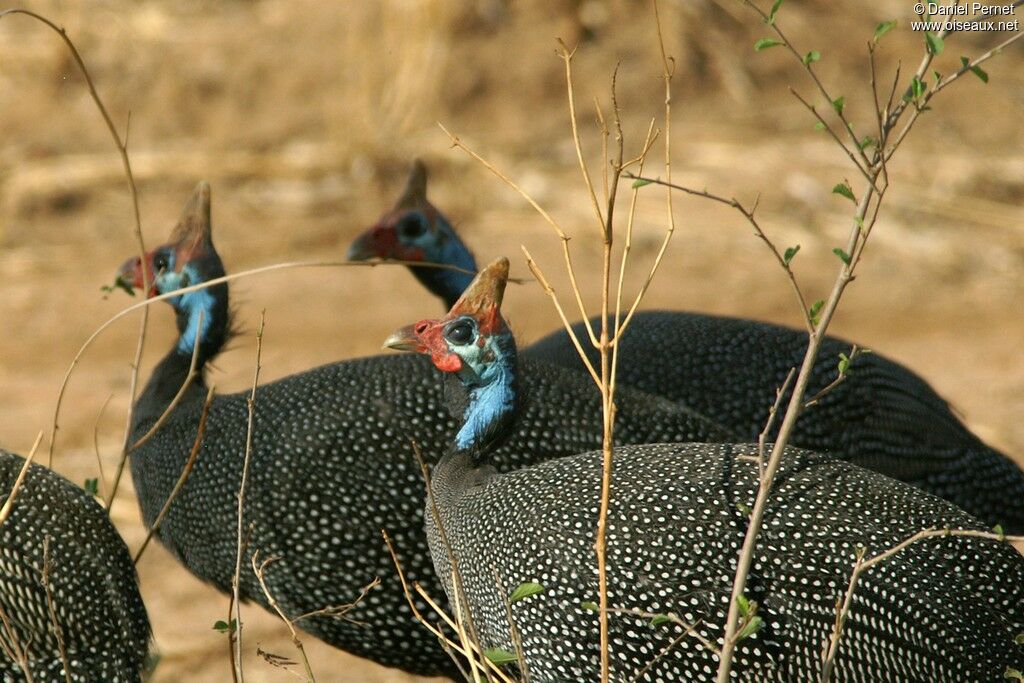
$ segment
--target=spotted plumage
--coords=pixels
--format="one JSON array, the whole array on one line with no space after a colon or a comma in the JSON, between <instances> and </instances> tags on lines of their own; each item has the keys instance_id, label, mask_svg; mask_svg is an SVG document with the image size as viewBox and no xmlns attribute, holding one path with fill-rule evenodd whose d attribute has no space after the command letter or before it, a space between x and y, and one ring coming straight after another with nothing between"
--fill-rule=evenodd
<instances>
[{"instance_id":1,"label":"spotted plumage","mask_svg":"<svg viewBox=\"0 0 1024 683\"><path fill-rule=\"evenodd\" d=\"M440 600L444 589L434 575L423 528L423 480L408 440L415 438L428 458L435 462L459 426L448 414L446 390L427 360L412 356L367 358L328 365L261 386L256 395L252 459L244 515L244 528L252 528L248 549L280 558L267 572L268 586L291 618L327 606L349 604L377 576L383 580L345 619L320 615L298 621L298 626L335 646L384 664L423 674L455 673L454 666L433 637L414 622L379 531L385 527L394 538L406 572ZM192 573L227 592L236 560L236 496L241 481L247 422L246 393L215 396L195 468L159 529L158 538ZM493 456L495 466L507 470L598 446L600 430L599 396L592 384L571 370L527 362L521 369L520 423ZM220 352L229 330L227 286L218 284L209 291L213 301L188 294L172 298L181 337L155 370L138 403L132 432L138 437L149 430L171 402L188 373L196 330L200 365ZM185 465L194 441L206 391L204 380L195 382L152 439L132 454L131 471L146 525L152 525ZM192 284L225 274L210 234L209 188L203 185L186 208L182 222L199 227L200 240L188 231L189 258L178 241L158 248L143 261L131 260L122 268L122 278L140 287L144 268L154 275L159 293L173 292L186 272ZM620 438L624 444L666 440L725 440L729 433L671 402L627 390L619 398ZM240 592L243 598L268 605L247 563L243 563Z\"/></svg>"},{"instance_id":2,"label":"spotted plumage","mask_svg":"<svg viewBox=\"0 0 1024 683\"><path fill-rule=\"evenodd\" d=\"M1024 472L1008 457L985 444L965 427L948 405L921 377L879 353L856 356L847 380L800 417L791 439L794 445L826 453L901 480L953 502L990 525L1000 524L1012 533L1024 532ZM800 367L807 345L806 332L750 320L683 312L653 311L637 313L619 346L619 381L647 392L687 405L748 439L755 439L762 429L769 406L791 367ZM458 236L444 235L445 250L424 246L416 253L397 250L389 240L373 241L363 236L349 257L426 260L460 266L473 263L473 256ZM523 350L523 357L576 369L582 367L576 350L565 331L559 330ZM836 379L839 353L850 354L851 343L835 337L825 337L807 394L813 395ZM468 284L469 278L418 278L450 307ZM592 362L597 363L597 350L585 345ZM587 336L582 322L574 327L581 339Z\"/></svg>"},{"instance_id":3,"label":"spotted plumage","mask_svg":"<svg viewBox=\"0 0 1024 683\"><path fill-rule=\"evenodd\" d=\"M538 683L595 680L599 672L598 589L594 537L600 499L602 453L584 453L499 475L490 466L489 440L458 440L433 470L432 480L437 517L426 515L431 554L450 597L454 596L450 557L454 557L471 618L484 648L515 652L508 615L510 609L531 681ZM717 657L700 639L714 647L724 627L735 565L757 489L757 464L741 458L756 452L756 445L660 444L616 449L607 539L611 681L716 681ZM879 553L926 527L984 529L983 525L949 503L897 481L825 456L789 447L785 453L766 512L745 596L755 603L765 626L738 644L733 681L819 682L822 649L834 623L836 602L845 592L858 546ZM845 682L999 681L1007 666L1022 667L1024 650L1013 641L1024 625L1024 561L1010 546L988 540L941 538L915 544L861 577L841 643L833 680ZM492 434L515 428L515 411L491 414L486 425L477 413L498 382L514 393L515 343L502 324L487 333L479 313L468 344L454 341L450 332L468 318L457 306L448 317L402 329L388 340L393 347L443 357L449 352L474 365L473 372L447 371L466 395L461 420L474 435ZM507 273L507 261L483 270L469 292L488 290ZM508 606L508 592L525 582L541 583L544 592ZM478 342L496 349L495 370L471 356ZM658 624L665 613L681 621Z\"/></svg>"},{"instance_id":4,"label":"spotted plumage","mask_svg":"<svg viewBox=\"0 0 1024 683\"><path fill-rule=\"evenodd\" d=\"M43 466L32 464L11 507L11 515L0 528L0 680L11 683L32 680L38 683L65 681L61 642L70 668L70 680L76 683L137 683L141 678L151 635L149 621L139 592L137 575L127 548L110 522L104 509L85 491ZM25 462L20 456L0 451L0 499L6 500ZM28 650L30 680L15 660L17 643ZM52 603L59 629L59 640L50 609ZM43 581L43 570L48 562L47 585Z\"/></svg>"}]
</instances>

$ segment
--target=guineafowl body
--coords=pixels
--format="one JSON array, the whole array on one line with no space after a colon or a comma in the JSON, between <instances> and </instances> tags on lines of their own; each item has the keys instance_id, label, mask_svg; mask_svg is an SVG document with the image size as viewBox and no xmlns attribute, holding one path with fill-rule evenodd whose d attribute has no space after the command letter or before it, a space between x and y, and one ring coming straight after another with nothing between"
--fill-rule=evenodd
<instances>
[{"instance_id":1,"label":"guineafowl body","mask_svg":"<svg viewBox=\"0 0 1024 683\"><path fill-rule=\"evenodd\" d=\"M990 525L1000 524L1010 533L1024 532L1024 473L1013 461L985 444L965 427L941 397L921 377L879 353L859 354L852 360L847 378L800 416L791 438L794 445L826 453L911 484L950 501ZM806 332L753 320L680 312L653 311L638 313L620 343L618 377L623 383L685 404L740 433L744 439L754 439L763 428L765 411L791 368L800 366L807 347ZM850 354L851 343L832 336L823 341L807 392L809 398L836 379L839 353ZM543 338L525 350L523 356L567 367L578 367L580 358L564 330ZM645 360L664 354L667 347L673 348L671 363L650 363ZM574 326L579 334L584 325Z\"/></svg>"},{"instance_id":2,"label":"guineafowl body","mask_svg":"<svg viewBox=\"0 0 1024 683\"><path fill-rule=\"evenodd\" d=\"M534 683L593 680L600 668L598 618L586 605L599 599L594 543L602 480L602 453L596 450L499 475L489 464L490 450L517 418L518 371L515 343L498 313L508 265L504 258L485 268L447 317L403 329L387 340L391 347L429 353L436 367L448 373L453 392L464 391L462 425L448 453L434 469L427 522L432 557L453 604L465 605L483 648L516 652L509 612L521 645L523 665ZM658 444L616 448L607 537L611 681L716 681L718 657L711 651L723 631L736 563L758 487L758 465L747 458L756 445ZM736 646L734 681L819 682L822 656L859 547L880 553L925 528L985 529L977 520L937 497L849 463L787 447L766 510L745 594L764 624ZM999 681L1007 666L1021 668L1024 652L1013 640L1024 625L1024 560L1010 547L992 540L944 537L914 544L861 576L840 644L834 680L845 682ZM543 593L509 604L509 592L526 581L541 584ZM682 621L653 627L652 617L665 614ZM462 594L457 603L452 561L461 579Z\"/></svg>"},{"instance_id":3,"label":"guineafowl body","mask_svg":"<svg viewBox=\"0 0 1024 683\"><path fill-rule=\"evenodd\" d=\"M405 570L434 596L443 598L443 588L433 573L423 526L423 477L409 442L414 438L428 458L436 460L457 426L447 410L443 384L425 359L410 357L373 357L325 366L261 386L256 393L253 444L242 526L249 532L248 551L281 558L266 570L268 587L289 617L351 602L377 576L383 582L344 618L320 615L298 621L298 626L335 646L384 664L420 674L455 673L456 669L436 641L411 615L379 530L386 529L394 538ZM228 592L236 556L237 493L241 484L248 417L245 392L214 397L201 447L189 478L161 524L157 537L193 574ZM508 470L600 445L600 398L592 384L574 371L529 362L525 367L523 410L519 426L493 458L496 466ZM199 366L219 352L228 331L228 291L223 284L170 299L177 312L180 340L159 364L140 397L135 414L134 439L150 431L187 377L197 332ZM191 384L162 427L131 456L131 471L146 525L152 525L182 472L194 443L206 393L202 379ZM169 292L223 275L223 267L209 237L209 189L202 185L186 210L172 242L148 255L146 264L131 260L121 275L140 286L143 267L154 273L154 291ZM730 434L672 402L628 390L619 396L619 435L623 443L669 440L727 440ZM267 606L267 600L248 564L243 562L240 596Z\"/></svg>"},{"instance_id":4,"label":"guineafowl body","mask_svg":"<svg viewBox=\"0 0 1024 683\"><path fill-rule=\"evenodd\" d=\"M1010 459L973 436L927 382L899 364L879 354L863 354L853 360L848 378L799 418L791 444L829 454L901 480L953 502L990 525L1000 524L1011 533L1024 533L1024 472ZM684 312L638 312L619 344L618 381L680 403L704 414L748 440L756 439L766 420L768 409L790 368L800 366L807 347L806 332L756 321ZM414 266L410 268L420 282L451 307L471 281L476 264L471 252L442 213L426 199L427 170L417 161L402 196L393 209L353 242L348 254L351 259L385 258L447 264L463 271ZM577 351L563 329L524 349L521 356L582 371ZM812 396L837 377L838 353L850 353L851 343L829 336L823 342L807 396ZM584 343L592 363L598 363L598 350ZM582 321L573 326L580 340L587 337ZM597 330L600 318L591 320Z\"/></svg>"},{"instance_id":5,"label":"guineafowl body","mask_svg":"<svg viewBox=\"0 0 1024 683\"><path fill-rule=\"evenodd\" d=\"M737 506L752 506L758 485L756 464L736 460L751 453L751 445L665 444L619 448L615 454L614 491L606 535L610 608L610 650L613 681L715 682L718 659L692 635L672 644L684 629L672 624L651 627L652 615L673 613L714 644L724 629L736 559L744 539L748 517ZM483 646L515 652L506 615L507 592L527 581L545 586L542 594L515 603L511 610L534 683L593 680L600 669L598 619L584 604L598 602L598 582L593 544L601 482L601 452L592 452L489 478L464 488L447 480L439 465L433 484L446 535L459 566L464 592ZM836 600L845 594L858 545L879 553L926 527L984 529L982 524L946 502L894 480L811 452L788 448L768 505L745 596L756 602L765 627L737 645L734 670L738 681L819 682L822 649L835 619ZM963 539L934 539L920 542L866 573L858 584L838 655L834 681L921 683L1000 680L1006 667L1024 665L1024 654L1013 639L1024 627L1024 566L1014 549L994 542ZM439 576L450 576L446 550L428 516L431 549Z\"/></svg>"},{"instance_id":6,"label":"guineafowl body","mask_svg":"<svg viewBox=\"0 0 1024 683\"><path fill-rule=\"evenodd\" d=\"M0 526L0 602L5 622L0 628L0 681L65 682L62 646L69 666L69 679L76 683L134 683L140 681L151 635L147 614L139 592L137 575L126 545L108 519L106 512L88 493L47 468L32 463L12 505L10 517ZM20 456L0 450L0 495L6 501L25 462ZM11 656L17 649L15 643L27 648L31 680ZM55 631L52 604L60 634ZM46 566L48 586L42 580Z\"/></svg>"}]
</instances>

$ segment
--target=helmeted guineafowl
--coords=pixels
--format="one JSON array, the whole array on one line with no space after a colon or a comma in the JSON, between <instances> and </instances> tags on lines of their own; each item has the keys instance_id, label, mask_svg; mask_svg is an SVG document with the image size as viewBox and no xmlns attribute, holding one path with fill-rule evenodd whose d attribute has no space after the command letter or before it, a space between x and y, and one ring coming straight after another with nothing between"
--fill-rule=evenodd
<instances>
[{"instance_id":1,"label":"helmeted guineafowl","mask_svg":"<svg viewBox=\"0 0 1024 683\"><path fill-rule=\"evenodd\" d=\"M426 515L432 557L454 604L449 551L459 570L467 604L483 648L515 652L507 615L510 610L533 683L596 680L599 669L598 618L583 605L597 601L598 589L594 543L602 469L602 452L585 453L499 475L490 465L490 452L517 420L518 370L515 342L499 311L509 262L502 258L483 270L445 318L423 321L394 333L384 344L430 355L436 367L446 373L463 423L450 449L433 470L432 487L445 543L429 506ZM616 449L607 539L611 679L615 681L715 681L718 657L680 625L653 627L651 615L673 613L712 645L720 635L728 606L733 572L757 488L757 464L736 457L756 452L756 445L660 444ZM820 681L821 653L835 618L836 601L847 587L857 545L881 551L927 527L984 528L977 520L937 497L848 463L790 447L785 453L759 539L746 597L757 602L763 628L738 643L733 679L750 683ZM861 576L840 648L834 680L846 682L996 681L1009 664L1020 669L1024 650L1013 642L1024 623L1024 560L1010 546L986 540L941 538L917 543ZM542 594L507 605L508 593L526 581L542 584Z\"/></svg>"},{"instance_id":2,"label":"helmeted guineafowl","mask_svg":"<svg viewBox=\"0 0 1024 683\"><path fill-rule=\"evenodd\" d=\"M847 379L801 415L791 439L794 445L830 454L912 484L948 500L990 524L1000 524L1011 533L1024 533L1024 471L1009 458L987 445L969 431L932 388L912 371L878 353L860 354L852 361ZM751 440L763 429L768 408L791 367L799 367L808 344L805 332L764 322L686 312L653 311L637 313L619 348L619 382L685 404ZM349 259L383 258L444 263L474 271L474 258L448 222L425 198L426 176L421 163L416 163L404 195L394 209L352 243ZM573 368L582 368L577 352L565 331L560 329L523 350L523 357ZM450 307L472 278L459 272L412 267L419 280ZM849 354L851 343L829 336L823 342L807 395L812 396L836 379L839 352ZM598 351L588 344L584 346L592 362L597 363ZM587 336L582 322L574 327L581 339Z\"/></svg>"},{"instance_id":3,"label":"helmeted guineafowl","mask_svg":"<svg viewBox=\"0 0 1024 683\"><path fill-rule=\"evenodd\" d=\"M379 531L384 527L394 536L406 570L437 597L444 593L433 574L422 521L423 479L408 440L414 434L426 453L440 453L455 429L438 377L424 358L380 356L327 365L259 387L255 400L254 439L244 515L244 528L253 527L248 551L282 558L267 571L268 585L287 615L294 617L325 607L347 604L376 576L384 582L343 619L322 615L300 620L298 626L335 646L384 664L423 674L454 673L456 669L436 641L413 620ZM196 465L157 533L159 540L195 575L228 592L235 564L237 499L245 450L248 392L214 397ZM517 429L493 460L500 469L512 469L597 446L600 432L599 396L590 381L565 368L528 363L524 367L525 408ZM152 427L184 383L196 343L200 368L219 353L230 330L227 284L170 297L181 337L156 368L138 401L133 432L137 439ZM211 238L209 186L202 184L186 207L170 243L123 265L120 277L139 288L144 267L153 273L151 294L166 293L225 275ZM131 455L131 470L146 525L152 525L187 462L207 391L202 380L194 382L154 436ZM726 440L731 435L677 404L639 392L623 391L618 400L621 442L640 443L667 440ZM244 599L268 604L245 561L239 590Z\"/></svg>"},{"instance_id":4,"label":"helmeted guineafowl","mask_svg":"<svg viewBox=\"0 0 1024 683\"><path fill-rule=\"evenodd\" d=\"M427 169L421 160L415 159L405 189L393 208L382 216L376 224L353 241L348 250L348 259L358 261L377 257L416 262L446 264L464 270L412 266L408 269L428 290L444 299L446 307L450 308L473 279L477 266L472 253L461 240L449 221L427 198Z\"/></svg>"},{"instance_id":5,"label":"helmeted guineafowl","mask_svg":"<svg viewBox=\"0 0 1024 683\"><path fill-rule=\"evenodd\" d=\"M0 529L0 681L15 681L95 683L137 683L141 678L151 637L149 620L139 591L137 575L127 548L100 505L82 489L44 466L31 464L10 508L10 514ZM7 501L24 464L23 457L0 450L0 500ZM30 677L26 675L18 661L27 650ZM65 678L65 660L70 668Z\"/></svg>"}]
</instances>

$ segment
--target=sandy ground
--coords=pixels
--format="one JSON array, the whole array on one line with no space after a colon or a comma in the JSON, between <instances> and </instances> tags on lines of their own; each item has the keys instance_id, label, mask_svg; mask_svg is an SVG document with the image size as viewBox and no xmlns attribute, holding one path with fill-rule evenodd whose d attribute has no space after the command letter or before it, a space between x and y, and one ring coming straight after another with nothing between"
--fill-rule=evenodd
<instances>
[{"instance_id":1,"label":"sandy ground","mask_svg":"<svg viewBox=\"0 0 1024 683\"><path fill-rule=\"evenodd\" d=\"M68 27L122 131L131 110L131 143L147 244L162 242L196 180L212 181L216 243L230 271L286 260L342 258L347 242L392 203L410 158L423 155L432 169L431 198L454 220L482 260L509 254L517 275L528 276L518 246L525 243L560 290L565 291L557 240L524 202L449 144L434 122L441 120L520 182L575 236L573 245L591 309L596 305L599 249L568 132L561 63L553 54L555 36L579 42L577 92L591 165L601 164L591 102L597 97L607 112L609 75L617 60L627 142L634 150L662 103L650 7L641 2L447 2L416 0L370 3L201 2L176 4L112 1L28 3ZM901 361L931 381L986 441L1024 459L1022 318L1017 311L1024 289L1024 87L1019 44L989 66L990 85L969 77L936 102L891 167L892 189L862 268L832 329ZM95 328L129 302L119 293L104 299L99 289L134 250L131 207L117 156L72 64L57 38L22 17L0 19L0 321L0 439L5 447L25 453L40 429L49 433L58 387L78 349ZM812 86L780 49L755 55L750 46L766 29L738 4L665 3L665 31L677 68L673 160L677 181L750 200L760 191L762 223L780 246L801 244L796 273L811 298L825 295L838 265L830 250L845 241L851 208L829 189L845 177L858 188L856 173L785 89L790 85L813 97ZM245 334L218 361L210 376L222 392L241 390L250 382L255 328L265 308L264 381L335 360L374 353L389 331L440 309L401 268L290 270L238 282L232 293ZM695 199L676 197L677 233L645 305L733 314L796 325L800 319L784 277L737 213ZM123 429L137 318L112 325L84 355L69 382L53 465L77 482L97 475L93 433L109 480ZM919 62L922 38L906 29L906 4L879 0L866 3L811 2L779 16L802 49L822 51L821 72L866 131L871 122L864 42L879 21L896 17L905 25L883 40L881 71ZM210 628L227 611L227 600L189 575L159 547L151 547L138 568L162 659L153 681L229 681L225 638ZM257 648L292 656L284 625L257 608L244 610L246 679L251 682L292 679L257 656ZM666 226L663 194L646 187L638 211L628 291L636 291ZM305 642L319 682L416 680L329 649L310 638ZM523 343L556 327L557 317L535 283L510 289L505 309ZM129 484L120 490L112 516L133 549L145 536ZM170 310L153 309L142 377L174 338ZM1002 36L969 34L949 43L938 64L946 73Z\"/></svg>"}]
</instances>

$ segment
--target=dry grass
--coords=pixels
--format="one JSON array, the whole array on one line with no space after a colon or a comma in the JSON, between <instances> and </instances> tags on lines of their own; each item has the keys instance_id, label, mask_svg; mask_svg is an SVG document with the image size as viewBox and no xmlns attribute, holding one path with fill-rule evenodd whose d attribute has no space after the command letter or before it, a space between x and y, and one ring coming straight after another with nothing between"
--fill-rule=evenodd
<instances>
[{"instance_id":1,"label":"dry grass","mask_svg":"<svg viewBox=\"0 0 1024 683\"><path fill-rule=\"evenodd\" d=\"M231 271L284 259L341 258L348 240L389 204L412 155L424 155L432 167L431 197L460 227L482 261L517 253L521 242L542 262L557 264L548 227L474 162L453 151L434 123L439 119L523 184L571 235L589 235L592 207L577 191L578 164L565 133L563 64L554 53L556 35L571 43L593 32L575 58L579 74L608 74L621 57L619 94L630 139L643 139L650 118L660 113L662 94L646 4L629 0L575 2L406 0L380 3L226 2L164 3L99 0L89 3L29 2L25 5L60 20L76 39L117 122L132 110L130 142L149 245L165 239L183 199L201 177L213 182L215 240ZM1024 294L1024 83L1018 49L991 65L989 87L972 79L943 103L941 115L923 119L896 164L885 221L833 327L921 372L961 409L971 427L998 446L1024 457L1024 358L1017 349L1024 323L1013 311ZM0 444L24 453L51 418L56 389L71 357L91 330L126 303L122 295L103 300L98 288L135 249L120 163L62 45L39 27L11 17L0 22L0 314L6 325L0 343ZM847 170L828 139L814 132L784 86L803 83L784 55L749 49L764 31L728 0L664 5L668 51L676 57L674 171L677 182L749 200L763 190L759 215L779 245L802 244L796 265L803 289L817 299L835 274L831 249L845 236L848 205L828 192ZM274 324L266 330L263 356L268 380L332 360L373 353L394 325L441 308L400 269L289 271L240 282L232 289L243 322L255 321L263 307ZM733 212L680 196L676 201L678 231L645 305L745 315L800 325L785 278ZM224 681L229 675L223 635L212 630L228 601L193 579L156 546L139 563L143 588L164 657L156 680ZM108 394L116 394L99 425L99 444L109 470L118 450L136 325L125 321L87 354L70 387L58 445L58 464L76 482L95 475L93 423ZM834 3L820 0L786 7L791 37L822 52L821 73L831 82L867 83L862 39L882 19L907 19L905 2ZM280 655L292 652L286 628L272 615L244 606L248 682L286 680L280 671L255 659L256 646ZM512 287L505 303L508 316L525 343L559 325L539 286ZM319 682L414 680L352 660L309 639L305 644ZM638 206L631 258L651 260L657 250L664 226L663 200L654 192ZM221 391L243 391L251 381L252 333L219 360L213 380ZM122 489L113 516L133 548L144 536L130 487ZM601 253L582 238L573 244L583 292L596 292ZM170 344L174 329L168 310L154 315L143 375ZM589 101L608 92L605 78L576 83L583 133L596 141ZM918 38L902 28L886 37L881 63L920 53ZM869 90L843 92L854 115L867 110ZM568 284L553 266L546 270L560 292ZM968 37L963 54L978 52L979 37ZM644 274L637 269L625 287L634 292ZM959 50L942 56L958 66Z\"/></svg>"}]
</instances>

